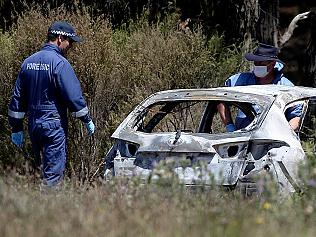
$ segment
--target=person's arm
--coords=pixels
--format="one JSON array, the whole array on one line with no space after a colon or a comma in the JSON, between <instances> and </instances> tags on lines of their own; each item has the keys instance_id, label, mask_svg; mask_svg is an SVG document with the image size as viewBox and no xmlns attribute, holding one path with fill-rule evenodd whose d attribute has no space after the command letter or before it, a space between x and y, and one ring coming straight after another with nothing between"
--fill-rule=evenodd
<instances>
[{"instance_id":1,"label":"person's arm","mask_svg":"<svg viewBox=\"0 0 316 237\"><path fill-rule=\"evenodd\" d=\"M289 122L289 123L292 129L296 132L298 130L300 123L300 117L296 117L292 118Z\"/></svg>"},{"instance_id":2,"label":"person's arm","mask_svg":"<svg viewBox=\"0 0 316 237\"><path fill-rule=\"evenodd\" d=\"M95 126L90 116L89 111L84 98L83 97L81 88L79 80L76 76L74 71L68 61L64 61L60 66L59 70L57 74L57 82L59 86L61 96L62 96L68 108L74 117L79 119L84 122L88 131L89 135L93 134Z\"/></svg>"},{"instance_id":3,"label":"person's arm","mask_svg":"<svg viewBox=\"0 0 316 237\"><path fill-rule=\"evenodd\" d=\"M233 123L232 120L231 114L228 106L224 103L219 103L221 104L218 104L217 108L222 121L225 126L228 124Z\"/></svg>"},{"instance_id":4,"label":"person's arm","mask_svg":"<svg viewBox=\"0 0 316 237\"><path fill-rule=\"evenodd\" d=\"M220 117L223 123L224 124L227 131L228 132L232 132L236 130L236 128L234 124L232 119L230 110L228 105L224 103L219 103L217 107Z\"/></svg>"},{"instance_id":5,"label":"person's arm","mask_svg":"<svg viewBox=\"0 0 316 237\"><path fill-rule=\"evenodd\" d=\"M218 111L223 124L224 124L227 132L232 132L236 130L236 128L233 122L229 106L225 103L220 103L219 105L218 103L217 109ZM240 75L241 74L237 74L230 77L225 81L225 85L226 87L230 87L235 86Z\"/></svg>"},{"instance_id":6,"label":"person's arm","mask_svg":"<svg viewBox=\"0 0 316 237\"><path fill-rule=\"evenodd\" d=\"M13 91L13 95L8 109L8 120L12 130L11 139L14 144L20 147L22 147L24 142L23 125L23 121L27 108L27 100L25 90L25 85L23 84L22 75L22 71L20 71Z\"/></svg>"},{"instance_id":7,"label":"person's arm","mask_svg":"<svg viewBox=\"0 0 316 237\"><path fill-rule=\"evenodd\" d=\"M288 108L285 113L285 115L291 127L294 131L297 131L299 129L300 121L302 113L303 108L303 104L298 104Z\"/></svg>"}]
</instances>

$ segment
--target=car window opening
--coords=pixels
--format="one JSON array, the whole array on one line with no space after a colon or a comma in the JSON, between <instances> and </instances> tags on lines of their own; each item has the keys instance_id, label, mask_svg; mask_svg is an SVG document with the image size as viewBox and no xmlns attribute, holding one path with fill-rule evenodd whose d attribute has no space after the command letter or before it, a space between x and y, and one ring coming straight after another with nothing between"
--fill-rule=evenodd
<instances>
[{"instance_id":1,"label":"car window opening","mask_svg":"<svg viewBox=\"0 0 316 237\"><path fill-rule=\"evenodd\" d=\"M308 142L314 145L314 150L315 152L316 132L316 98L313 98L309 100L307 108L303 114L300 123L301 121L300 129L298 133L300 138L302 142Z\"/></svg>"},{"instance_id":2,"label":"car window opening","mask_svg":"<svg viewBox=\"0 0 316 237\"><path fill-rule=\"evenodd\" d=\"M148 133L178 132L197 133L211 133L213 134L226 133L225 124L224 124L218 111L218 105L222 103L226 104L229 107L232 117L234 123L237 116L244 116L248 118L249 122L247 126L255 121L261 113L263 109L256 105L250 102L245 102L208 100L206 101L174 101L160 102L152 105L145 109L137 118L134 126L136 131ZM246 126L241 129L247 129Z\"/></svg>"}]
</instances>

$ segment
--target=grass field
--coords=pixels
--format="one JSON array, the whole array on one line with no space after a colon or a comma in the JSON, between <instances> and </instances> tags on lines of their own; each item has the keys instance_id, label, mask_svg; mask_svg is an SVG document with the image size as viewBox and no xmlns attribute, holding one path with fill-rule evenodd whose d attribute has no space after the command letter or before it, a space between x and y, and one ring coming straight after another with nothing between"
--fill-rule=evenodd
<instances>
[{"instance_id":1,"label":"grass field","mask_svg":"<svg viewBox=\"0 0 316 237\"><path fill-rule=\"evenodd\" d=\"M38 184L34 184L24 177L14 176L0 178L0 236L77 236L215 236L315 236L316 232L315 193L312 189L302 196L295 196L287 200L279 200L277 195L270 193L261 197L246 198L237 193L220 190L202 189L190 190L174 182L169 182L147 185L139 185L138 181L117 180L112 183L107 183L85 186L78 186L68 180L59 192L43 192Z\"/></svg>"}]
</instances>

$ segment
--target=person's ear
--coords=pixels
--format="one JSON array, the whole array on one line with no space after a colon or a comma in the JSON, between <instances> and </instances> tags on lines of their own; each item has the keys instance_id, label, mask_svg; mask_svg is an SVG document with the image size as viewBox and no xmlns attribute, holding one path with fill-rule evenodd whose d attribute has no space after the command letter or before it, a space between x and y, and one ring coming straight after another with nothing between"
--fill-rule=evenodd
<instances>
[{"instance_id":1,"label":"person's ear","mask_svg":"<svg viewBox=\"0 0 316 237\"><path fill-rule=\"evenodd\" d=\"M57 39L57 45L60 46L63 40L61 35L59 35Z\"/></svg>"},{"instance_id":2,"label":"person's ear","mask_svg":"<svg viewBox=\"0 0 316 237\"><path fill-rule=\"evenodd\" d=\"M276 61L271 61L271 63L269 63L269 67L268 70L271 69L269 70L273 70L276 63Z\"/></svg>"}]
</instances>

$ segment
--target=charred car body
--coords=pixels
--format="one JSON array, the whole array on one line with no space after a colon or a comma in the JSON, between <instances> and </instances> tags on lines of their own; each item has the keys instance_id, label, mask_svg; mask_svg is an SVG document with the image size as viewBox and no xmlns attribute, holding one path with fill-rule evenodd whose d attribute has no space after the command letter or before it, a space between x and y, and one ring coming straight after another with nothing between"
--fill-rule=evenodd
<instances>
[{"instance_id":1,"label":"charred car body","mask_svg":"<svg viewBox=\"0 0 316 237\"><path fill-rule=\"evenodd\" d=\"M153 177L155 169L162 162L172 163L172 169L180 181L188 185L204 184L202 185L215 184L233 187L241 185L250 189L256 189L256 177L263 175L270 175L282 192L289 193L299 190L298 168L300 162L306 158L301 142L307 140L314 140L314 121L313 117L316 109L316 89L301 87L293 87L273 85L266 86L248 86L202 89L184 89L164 91L153 94L137 106L118 127L111 137L116 141L105 157L106 165L105 175L107 179L113 176L139 176L145 179ZM246 127L231 133L226 132L217 109L220 103L228 104L233 115L241 111L253 121ZM303 107L298 131L294 131L290 126L284 115L287 109L300 103Z\"/></svg>"}]
</instances>

